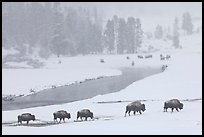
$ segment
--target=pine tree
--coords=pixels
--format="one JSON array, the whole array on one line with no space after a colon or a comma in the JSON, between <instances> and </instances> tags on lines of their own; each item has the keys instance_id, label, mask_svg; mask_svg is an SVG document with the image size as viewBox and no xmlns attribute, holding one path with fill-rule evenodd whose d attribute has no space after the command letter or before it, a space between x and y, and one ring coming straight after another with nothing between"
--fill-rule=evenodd
<instances>
[{"instance_id":1,"label":"pine tree","mask_svg":"<svg viewBox=\"0 0 204 137\"><path fill-rule=\"evenodd\" d=\"M140 44L142 44L143 32L142 28L141 27L141 23L139 18L137 18L136 21L136 36L135 39L136 41L135 45L136 43L135 52L137 53L139 48L143 45Z\"/></svg>"},{"instance_id":2,"label":"pine tree","mask_svg":"<svg viewBox=\"0 0 204 137\"><path fill-rule=\"evenodd\" d=\"M189 12L185 12L183 15L182 29L185 31L187 31L185 32L189 35L193 33L193 26L190 14Z\"/></svg>"},{"instance_id":3,"label":"pine tree","mask_svg":"<svg viewBox=\"0 0 204 137\"><path fill-rule=\"evenodd\" d=\"M162 26L158 25L157 26L155 30L155 34L154 32L155 36L156 39L161 39L163 36L163 31Z\"/></svg>"},{"instance_id":4,"label":"pine tree","mask_svg":"<svg viewBox=\"0 0 204 137\"><path fill-rule=\"evenodd\" d=\"M179 42L179 33L178 28L179 30L178 25L178 19L179 18L175 17L175 21L173 25L173 40L172 38L173 42L173 46L176 48L179 48L180 47Z\"/></svg>"},{"instance_id":5,"label":"pine tree","mask_svg":"<svg viewBox=\"0 0 204 137\"><path fill-rule=\"evenodd\" d=\"M63 14L59 11L61 11L60 4L61 3L55 2L53 6L54 13L53 24L54 22L53 27L54 27L53 30L54 30L51 42L51 51L57 55L59 57L61 55L66 54L66 48L67 50L66 45L67 45L66 42L67 42L65 38L65 35L63 29L64 31L64 19Z\"/></svg>"},{"instance_id":6,"label":"pine tree","mask_svg":"<svg viewBox=\"0 0 204 137\"><path fill-rule=\"evenodd\" d=\"M119 18L119 22L118 35L118 41L117 50L119 54L123 54L126 46L126 24L125 19L121 18Z\"/></svg>"},{"instance_id":7,"label":"pine tree","mask_svg":"<svg viewBox=\"0 0 204 137\"><path fill-rule=\"evenodd\" d=\"M114 53L118 53L118 47L117 46L119 42L118 35L119 37L119 19L117 15L115 15L113 16L114 28L114 40L115 38L114 45Z\"/></svg>"},{"instance_id":8,"label":"pine tree","mask_svg":"<svg viewBox=\"0 0 204 137\"><path fill-rule=\"evenodd\" d=\"M127 20L127 24L126 29L127 35L126 33L127 45L126 43L128 53L135 53L136 39L136 23L135 18L131 17L130 16ZM138 28L138 32L139 34L139 30L141 26L139 26L139 22L138 21L138 26L137 30Z\"/></svg>"},{"instance_id":9,"label":"pine tree","mask_svg":"<svg viewBox=\"0 0 204 137\"><path fill-rule=\"evenodd\" d=\"M113 20L108 20L108 22L107 22L104 34L105 48L107 48L109 52L109 53L113 53L112 52L114 49L115 36L114 33L114 24Z\"/></svg>"}]
</instances>

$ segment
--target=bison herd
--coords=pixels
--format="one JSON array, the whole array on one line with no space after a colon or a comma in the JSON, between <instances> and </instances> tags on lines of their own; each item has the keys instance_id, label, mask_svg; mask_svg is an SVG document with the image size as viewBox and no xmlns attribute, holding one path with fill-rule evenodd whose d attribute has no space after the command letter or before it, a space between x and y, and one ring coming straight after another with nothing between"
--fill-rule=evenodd
<instances>
[{"instance_id":1,"label":"bison herd","mask_svg":"<svg viewBox=\"0 0 204 137\"><path fill-rule=\"evenodd\" d=\"M140 114L146 110L145 105L146 104L143 104L139 101L136 101L132 102L126 106L125 114L125 118L127 113L128 113L130 117L130 113L133 111L134 116L136 113L136 112ZM167 112L167 109L170 108L173 113L174 108L175 109L178 111L182 109L183 109L183 103L182 103L177 99L170 99L172 100L165 101L164 104L164 112ZM64 123L66 118L69 119L71 118L71 114L64 110L60 110L58 111L53 113L54 121L58 122L59 124L63 119ZM77 112L77 122L79 117L83 122L83 118L86 122L88 118L93 119L94 117L93 112L92 112L88 109L83 109ZM22 114L17 116L18 120L18 123L22 124L22 121L26 121L28 125L29 121L34 120L32 121L36 120L35 117L35 115L33 115L30 113L24 113ZM59 122L57 120L59 117Z\"/></svg>"}]
</instances>

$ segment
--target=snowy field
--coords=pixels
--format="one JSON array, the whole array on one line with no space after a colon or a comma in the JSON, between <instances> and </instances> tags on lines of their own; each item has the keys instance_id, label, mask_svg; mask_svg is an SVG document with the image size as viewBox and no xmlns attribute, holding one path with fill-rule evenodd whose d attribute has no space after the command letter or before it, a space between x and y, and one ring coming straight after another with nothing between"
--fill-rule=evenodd
<instances>
[{"instance_id":1,"label":"snowy field","mask_svg":"<svg viewBox=\"0 0 204 137\"><path fill-rule=\"evenodd\" d=\"M201 39L202 34L197 35L187 36L181 38L181 44L184 49L174 50L166 50L155 52L152 59L137 59L137 55L128 55L130 60L125 59L127 55L98 55L82 56L67 58L61 58L62 63L58 65L58 59L54 58L48 61L43 69L2 69L3 79L3 94L17 94L26 93L30 88L53 85L59 85L96 77L101 76L120 75L119 67L133 67L160 66L163 64L167 64L168 68L162 73L148 77L142 80L135 82L126 88L118 92L104 95L99 95L90 99L63 104L10 111L2 111L2 122L15 121L17 120L17 115L27 112L35 114L36 118L42 121L52 121L53 117L52 113L61 109L67 110L71 115L71 119L66 119L66 123L41 127L11 126L2 125L2 134L167 134L165 135L174 134L195 134L202 135L202 37ZM146 105L146 110L142 115L138 114L124 117L125 109L126 105L135 100L147 100L141 102ZM173 111L163 112L163 102L173 98L179 98L184 105L184 109L179 112ZM75 122L77 111L83 108L89 108L94 114L95 119L84 122ZM171 60L161 61L159 57L161 53L171 55ZM96 103L99 102L107 102L109 101L123 101L118 103ZM100 63L101 58L105 59L105 63ZM135 61L135 66L131 66L131 61ZM31 124L41 122L39 121L31 122Z\"/></svg>"}]
</instances>

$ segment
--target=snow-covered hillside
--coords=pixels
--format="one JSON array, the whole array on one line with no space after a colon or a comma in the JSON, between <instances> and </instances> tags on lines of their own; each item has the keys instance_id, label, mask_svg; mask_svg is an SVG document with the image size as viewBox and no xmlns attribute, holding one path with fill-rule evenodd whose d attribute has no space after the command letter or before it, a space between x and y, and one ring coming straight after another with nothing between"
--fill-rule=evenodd
<instances>
[{"instance_id":1,"label":"snow-covered hillside","mask_svg":"<svg viewBox=\"0 0 204 137\"><path fill-rule=\"evenodd\" d=\"M77 80L82 80L86 78L91 78L104 75L120 75L119 67L133 67L160 66L167 63L168 67L163 73L157 74L135 82L126 88L118 92L104 95L99 95L89 99L64 104L9 111L2 111L2 122L17 121L17 115L27 112L33 113L40 121L30 122L31 124L46 121L53 121L53 117L52 113L58 110L63 109L71 113L71 119L66 119L66 123L40 127L14 126L9 126L3 125L2 130L2 134L168 134L197 134L202 135L202 38L202 34L195 34L190 36L182 36L180 42L183 48L175 50L171 49L164 51L155 52L152 59L138 59L136 55L114 55L82 56L67 58L61 58L61 64L58 64L59 59L53 59L46 63L45 68L33 70L26 69L22 70L2 70L3 77L3 93L10 94L15 91L10 92L12 88L4 93L4 89L9 89L9 85L15 87L12 89L18 89L20 88L11 84L16 83L23 85L36 86L38 81L40 85L58 84L68 82L73 82ZM142 115L138 114L124 117L126 105L135 100L144 100L142 101L146 106L146 110ZM179 98L184 105L184 108L180 112L174 111L163 112L163 102L173 98ZM94 114L95 119L84 122L75 122L77 111L83 108L89 108ZM159 57L160 53L165 54L170 54L171 56L170 60L161 61ZM105 59L105 63L100 63L101 58ZM135 66L131 66L131 61L135 61ZM126 56L130 56L130 60L126 60ZM28 84L34 82L36 85L30 85ZM56 77L55 81L51 80ZM26 78L22 76L27 75ZM41 79L43 83L40 83ZM29 87L25 86L25 89Z\"/></svg>"}]
</instances>

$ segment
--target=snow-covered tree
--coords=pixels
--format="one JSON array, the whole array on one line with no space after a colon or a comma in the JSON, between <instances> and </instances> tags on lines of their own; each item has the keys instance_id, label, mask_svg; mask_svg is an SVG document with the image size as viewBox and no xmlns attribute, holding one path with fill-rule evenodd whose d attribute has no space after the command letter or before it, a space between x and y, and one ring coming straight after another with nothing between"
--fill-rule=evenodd
<instances>
[{"instance_id":1,"label":"snow-covered tree","mask_svg":"<svg viewBox=\"0 0 204 137\"><path fill-rule=\"evenodd\" d=\"M135 38L136 42L135 45L136 43L135 52L138 52L138 50L142 45L143 31L141 25L140 19L138 17L136 20L136 37Z\"/></svg>"},{"instance_id":2,"label":"snow-covered tree","mask_svg":"<svg viewBox=\"0 0 204 137\"><path fill-rule=\"evenodd\" d=\"M189 35L193 33L193 26L191 16L189 12L185 12L182 17L183 17L182 25L182 29L185 31L187 31L185 32Z\"/></svg>"},{"instance_id":3,"label":"snow-covered tree","mask_svg":"<svg viewBox=\"0 0 204 137\"><path fill-rule=\"evenodd\" d=\"M126 47L126 23L124 18L119 18L119 22L118 35L118 41L117 50L119 54L122 54L124 51Z\"/></svg>"},{"instance_id":4,"label":"snow-covered tree","mask_svg":"<svg viewBox=\"0 0 204 137\"><path fill-rule=\"evenodd\" d=\"M108 20L107 25L106 23L106 27L104 33L104 43L105 41L104 45L105 43L105 48L107 48L109 52L109 53L113 53L112 52L114 49L115 36L114 33L114 24L113 20Z\"/></svg>"},{"instance_id":5,"label":"snow-covered tree","mask_svg":"<svg viewBox=\"0 0 204 137\"><path fill-rule=\"evenodd\" d=\"M136 21L134 17L129 17L127 20L126 30L126 34L127 44L126 42L127 51L130 53L135 53L136 45Z\"/></svg>"},{"instance_id":6,"label":"snow-covered tree","mask_svg":"<svg viewBox=\"0 0 204 137\"><path fill-rule=\"evenodd\" d=\"M66 46L65 42L64 25L64 17L62 13L60 12L61 8L58 2L55 2L53 6L54 12L53 28L54 26L53 31L53 35L51 41L51 48L50 48L52 52L56 54L58 57L63 54L66 54Z\"/></svg>"},{"instance_id":7,"label":"snow-covered tree","mask_svg":"<svg viewBox=\"0 0 204 137\"><path fill-rule=\"evenodd\" d=\"M173 26L173 38L172 36L173 45L175 48L179 48L180 46L179 41L180 43L179 38L179 33L178 28L179 30L178 23L178 19L176 16L175 19Z\"/></svg>"},{"instance_id":8,"label":"snow-covered tree","mask_svg":"<svg viewBox=\"0 0 204 137\"><path fill-rule=\"evenodd\" d=\"M119 33L118 34L119 28L119 19L117 15L115 15L113 16L114 28L114 37L115 35L114 40L115 38L114 45L114 51L115 49L114 53L118 53L118 47L117 46L119 41L118 37Z\"/></svg>"},{"instance_id":9,"label":"snow-covered tree","mask_svg":"<svg viewBox=\"0 0 204 137\"><path fill-rule=\"evenodd\" d=\"M163 36L163 30L161 25L157 25L155 31L155 33L154 34L156 39L161 39Z\"/></svg>"}]
</instances>

